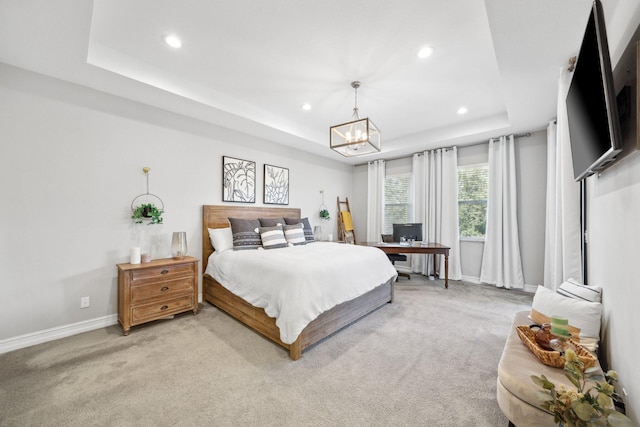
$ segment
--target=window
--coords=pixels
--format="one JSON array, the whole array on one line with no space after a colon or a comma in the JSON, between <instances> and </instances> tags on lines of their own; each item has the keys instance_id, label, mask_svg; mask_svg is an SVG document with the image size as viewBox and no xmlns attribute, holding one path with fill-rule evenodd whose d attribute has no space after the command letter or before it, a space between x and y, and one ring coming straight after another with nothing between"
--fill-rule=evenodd
<instances>
[{"instance_id":1,"label":"window","mask_svg":"<svg viewBox=\"0 0 640 427\"><path fill-rule=\"evenodd\" d=\"M410 199L412 176L411 174L399 174L397 175L387 175L385 178L385 191L384 224L384 234L392 234L392 223L408 223L410 218Z\"/></svg>"},{"instance_id":2,"label":"window","mask_svg":"<svg viewBox=\"0 0 640 427\"><path fill-rule=\"evenodd\" d=\"M486 164L481 165L458 167L458 201L460 238L484 239L485 235L486 227L487 197L488 193L488 168Z\"/></svg>"}]
</instances>

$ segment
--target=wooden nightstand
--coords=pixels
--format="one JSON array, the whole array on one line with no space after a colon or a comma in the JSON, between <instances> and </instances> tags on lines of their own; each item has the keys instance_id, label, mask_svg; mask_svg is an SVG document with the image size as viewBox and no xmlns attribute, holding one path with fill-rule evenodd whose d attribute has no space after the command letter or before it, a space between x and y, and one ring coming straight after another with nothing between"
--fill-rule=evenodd
<instances>
[{"instance_id":1,"label":"wooden nightstand","mask_svg":"<svg viewBox=\"0 0 640 427\"><path fill-rule=\"evenodd\" d=\"M118 264L118 320L123 329L124 335L129 335L130 327L187 311L192 310L195 315L198 311L198 259L191 257L185 257L179 260L171 258L154 260L148 263L138 264Z\"/></svg>"}]
</instances>

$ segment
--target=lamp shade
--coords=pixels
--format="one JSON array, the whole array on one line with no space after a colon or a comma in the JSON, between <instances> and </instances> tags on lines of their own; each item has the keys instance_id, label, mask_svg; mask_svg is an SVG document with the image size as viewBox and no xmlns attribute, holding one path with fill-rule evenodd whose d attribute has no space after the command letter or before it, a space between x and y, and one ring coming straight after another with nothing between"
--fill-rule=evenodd
<instances>
[{"instance_id":1,"label":"lamp shade","mask_svg":"<svg viewBox=\"0 0 640 427\"><path fill-rule=\"evenodd\" d=\"M358 156L373 153L380 152L381 148L381 135L379 130L371 120L365 118L330 127L330 148L346 157Z\"/></svg>"}]
</instances>

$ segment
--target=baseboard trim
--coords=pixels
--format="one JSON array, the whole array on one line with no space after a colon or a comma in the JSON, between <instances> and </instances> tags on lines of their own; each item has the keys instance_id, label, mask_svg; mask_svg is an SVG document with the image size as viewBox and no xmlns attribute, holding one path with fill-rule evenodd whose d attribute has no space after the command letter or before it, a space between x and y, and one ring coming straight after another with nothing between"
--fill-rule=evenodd
<instances>
[{"instance_id":1,"label":"baseboard trim","mask_svg":"<svg viewBox=\"0 0 640 427\"><path fill-rule=\"evenodd\" d=\"M483 283L480 279L479 277L467 276L463 275L461 280L468 282L476 284L481 284ZM537 289L537 285L529 285L525 284L521 290L525 292L531 293L535 293Z\"/></svg>"},{"instance_id":2,"label":"baseboard trim","mask_svg":"<svg viewBox=\"0 0 640 427\"><path fill-rule=\"evenodd\" d=\"M106 316L59 327L52 328L7 339L0 341L0 354L5 353L34 345L51 341L89 331L117 324L117 314L114 314Z\"/></svg>"},{"instance_id":3,"label":"baseboard trim","mask_svg":"<svg viewBox=\"0 0 640 427\"><path fill-rule=\"evenodd\" d=\"M0 354L5 353L34 345L51 341L58 339L101 328L111 326L118 323L117 314L113 314L98 318L36 332L10 338L4 340L0 340ZM200 303L203 301L201 293L198 293L198 300Z\"/></svg>"}]
</instances>

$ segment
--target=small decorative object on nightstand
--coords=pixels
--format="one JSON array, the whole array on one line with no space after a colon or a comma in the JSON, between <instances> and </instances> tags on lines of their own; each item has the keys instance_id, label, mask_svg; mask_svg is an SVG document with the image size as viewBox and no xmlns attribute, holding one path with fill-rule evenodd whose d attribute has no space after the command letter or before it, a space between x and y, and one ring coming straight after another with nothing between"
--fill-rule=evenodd
<instances>
[{"instance_id":1,"label":"small decorative object on nightstand","mask_svg":"<svg viewBox=\"0 0 640 427\"><path fill-rule=\"evenodd\" d=\"M314 226L313 232L315 239L319 241L322 240L322 226Z\"/></svg>"},{"instance_id":2,"label":"small decorative object on nightstand","mask_svg":"<svg viewBox=\"0 0 640 427\"><path fill-rule=\"evenodd\" d=\"M186 256L179 260L170 258L154 260L143 264L118 263L118 320L123 329L124 335L128 335L132 326L160 319L180 313L192 310L195 315L198 311L198 259Z\"/></svg>"},{"instance_id":3,"label":"small decorative object on nightstand","mask_svg":"<svg viewBox=\"0 0 640 427\"><path fill-rule=\"evenodd\" d=\"M186 232L174 232L172 236L171 252L173 259L183 259L187 254L188 249L187 246Z\"/></svg>"}]
</instances>

